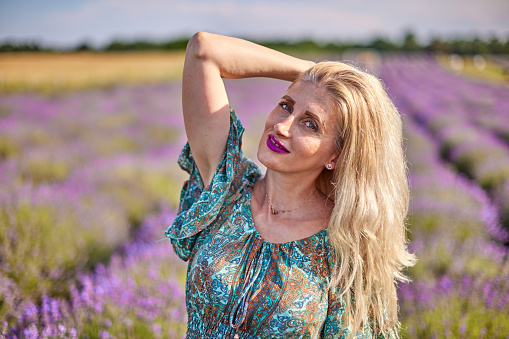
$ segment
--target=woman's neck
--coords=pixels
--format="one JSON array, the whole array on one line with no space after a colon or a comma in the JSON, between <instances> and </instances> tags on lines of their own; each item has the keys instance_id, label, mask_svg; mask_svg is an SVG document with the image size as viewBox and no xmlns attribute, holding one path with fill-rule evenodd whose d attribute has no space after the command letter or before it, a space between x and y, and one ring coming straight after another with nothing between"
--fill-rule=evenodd
<instances>
[{"instance_id":1,"label":"woman's neck","mask_svg":"<svg viewBox=\"0 0 509 339\"><path fill-rule=\"evenodd\" d=\"M298 208L303 204L310 202L321 197L322 194L317 190L314 180L310 180L310 177L292 175L290 174L275 172L268 169L261 185L263 198L270 200L270 207L279 210L292 210Z\"/></svg>"}]
</instances>

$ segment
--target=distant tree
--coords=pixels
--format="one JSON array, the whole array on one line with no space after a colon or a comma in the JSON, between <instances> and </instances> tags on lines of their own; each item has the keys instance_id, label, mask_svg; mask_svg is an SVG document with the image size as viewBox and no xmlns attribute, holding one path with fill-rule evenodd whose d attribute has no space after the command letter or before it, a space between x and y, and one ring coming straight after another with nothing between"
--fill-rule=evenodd
<instances>
[{"instance_id":1,"label":"distant tree","mask_svg":"<svg viewBox=\"0 0 509 339\"><path fill-rule=\"evenodd\" d=\"M141 40L137 40L128 45L131 49L136 50L161 50L162 48L162 43L152 42L154 41Z\"/></svg>"},{"instance_id":2,"label":"distant tree","mask_svg":"<svg viewBox=\"0 0 509 339\"><path fill-rule=\"evenodd\" d=\"M316 43L314 40L306 39L307 40L302 40L291 44L291 46L300 51L305 52L311 52L316 51L323 50L323 47Z\"/></svg>"},{"instance_id":3,"label":"distant tree","mask_svg":"<svg viewBox=\"0 0 509 339\"><path fill-rule=\"evenodd\" d=\"M83 42L74 48L75 51L88 51L93 50L87 42Z\"/></svg>"},{"instance_id":4,"label":"distant tree","mask_svg":"<svg viewBox=\"0 0 509 339\"><path fill-rule=\"evenodd\" d=\"M421 46L419 44L416 39L416 37L414 33L408 30L405 34L403 43L400 50L410 52L414 52L422 50Z\"/></svg>"},{"instance_id":5,"label":"distant tree","mask_svg":"<svg viewBox=\"0 0 509 339\"><path fill-rule=\"evenodd\" d=\"M103 49L106 51L122 51L126 49L126 45L122 42L117 40L114 40Z\"/></svg>"},{"instance_id":6,"label":"distant tree","mask_svg":"<svg viewBox=\"0 0 509 339\"><path fill-rule=\"evenodd\" d=\"M486 42L482 40L479 38L474 38L471 42L471 54L486 54L490 53L490 50Z\"/></svg>"},{"instance_id":7,"label":"distant tree","mask_svg":"<svg viewBox=\"0 0 509 339\"><path fill-rule=\"evenodd\" d=\"M412 52L427 51L433 53L454 53L464 55L487 54L509 54L509 38L502 40L496 37L486 40L478 37L470 38L443 39L438 37L433 38L429 44L425 46L419 44L413 32L407 31L401 44L396 43L384 37L377 37L368 43L342 42L317 43L316 41L309 39L294 42L281 40L265 41L257 41L258 43L271 48L288 52L306 53L310 52L339 53L348 49L371 48L380 51L399 51ZM158 50L185 50L189 38L184 37L162 42L157 42L146 40L127 41L115 40L102 48L103 51ZM45 46L43 47L37 42L27 42L5 41L0 43L0 52L18 52L55 51ZM73 50L78 51L96 50L85 41L76 46Z\"/></svg>"},{"instance_id":8,"label":"distant tree","mask_svg":"<svg viewBox=\"0 0 509 339\"><path fill-rule=\"evenodd\" d=\"M41 48L37 42L23 42L23 43L8 41L6 41L0 45L0 52L38 52L44 50L49 50L48 48L44 49Z\"/></svg>"},{"instance_id":9,"label":"distant tree","mask_svg":"<svg viewBox=\"0 0 509 339\"><path fill-rule=\"evenodd\" d=\"M381 37L377 37L368 44L367 47L375 49L381 51L394 51L398 50L398 48L397 44L391 41Z\"/></svg>"},{"instance_id":10,"label":"distant tree","mask_svg":"<svg viewBox=\"0 0 509 339\"><path fill-rule=\"evenodd\" d=\"M470 41L463 39L456 39L451 41L451 52L456 54L465 55L469 54L468 55L472 54L472 50Z\"/></svg>"},{"instance_id":11,"label":"distant tree","mask_svg":"<svg viewBox=\"0 0 509 339\"><path fill-rule=\"evenodd\" d=\"M0 47L0 52L13 52L15 48L15 46L10 42L4 42Z\"/></svg>"},{"instance_id":12,"label":"distant tree","mask_svg":"<svg viewBox=\"0 0 509 339\"><path fill-rule=\"evenodd\" d=\"M349 48L350 47L346 44L338 42L334 43L330 42L331 43L327 43L324 47L325 50L329 52L342 52Z\"/></svg>"},{"instance_id":13,"label":"distant tree","mask_svg":"<svg viewBox=\"0 0 509 339\"><path fill-rule=\"evenodd\" d=\"M451 49L450 43L439 38L433 38L429 44L429 45L425 47L425 51L426 50L433 53L449 53Z\"/></svg>"},{"instance_id":14,"label":"distant tree","mask_svg":"<svg viewBox=\"0 0 509 339\"><path fill-rule=\"evenodd\" d=\"M165 50L185 50L186 47L189 40L189 38L179 38L175 40L170 40L162 44L161 43L161 48Z\"/></svg>"},{"instance_id":15,"label":"distant tree","mask_svg":"<svg viewBox=\"0 0 509 339\"><path fill-rule=\"evenodd\" d=\"M487 47L490 51L491 53L495 54L499 54L508 53L507 44L508 42L509 44L509 38L507 41L505 45L497 38L493 36L487 43Z\"/></svg>"}]
</instances>

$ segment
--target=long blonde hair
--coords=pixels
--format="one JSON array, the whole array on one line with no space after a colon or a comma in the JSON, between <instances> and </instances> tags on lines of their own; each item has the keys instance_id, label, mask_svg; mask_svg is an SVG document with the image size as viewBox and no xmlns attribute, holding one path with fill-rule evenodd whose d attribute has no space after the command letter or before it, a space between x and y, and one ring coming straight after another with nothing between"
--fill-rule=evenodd
<instances>
[{"instance_id":1,"label":"long blonde hair","mask_svg":"<svg viewBox=\"0 0 509 339\"><path fill-rule=\"evenodd\" d=\"M407 251L405 220L408 209L409 194L402 140L402 124L398 111L388 96L382 84L376 77L347 64L336 62L320 62L306 72L297 80L310 81L325 87L334 100L339 120L339 132L335 146L340 155L335 171L324 170L317 180L317 187L335 203L328 227L330 242L334 250L335 265L333 269L330 287L340 286L346 303L346 322L343 326L351 326L353 335L364 326L367 319L372 322L376 330L385 333L392 328L397 336L399 327L396 282L408 280L402 272L404 268L415 264L415 256Z\"/></svg>"}]
</instances>

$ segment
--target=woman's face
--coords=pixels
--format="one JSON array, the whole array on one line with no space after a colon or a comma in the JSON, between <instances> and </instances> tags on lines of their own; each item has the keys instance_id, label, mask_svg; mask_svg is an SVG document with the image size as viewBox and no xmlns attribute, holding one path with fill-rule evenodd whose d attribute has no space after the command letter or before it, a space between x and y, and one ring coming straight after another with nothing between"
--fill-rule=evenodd
<instances>
[{"instance_id":1,"label":"woman's face","mask_svg":"<svg viewBox=\"0 0 509 339\"><path fill-rule=\"evenodd\" d=\"M334 143L338 129L338 121L331 97L323 87L309 81L298 81L291 86L275 108L271 111L266 121L263 134L259 144L257 154L259 161L269 169L280 172L291 173L305 173L317 177L328 163L332 162L335 167L336 154Z\"/></svg>"}]
</instances>

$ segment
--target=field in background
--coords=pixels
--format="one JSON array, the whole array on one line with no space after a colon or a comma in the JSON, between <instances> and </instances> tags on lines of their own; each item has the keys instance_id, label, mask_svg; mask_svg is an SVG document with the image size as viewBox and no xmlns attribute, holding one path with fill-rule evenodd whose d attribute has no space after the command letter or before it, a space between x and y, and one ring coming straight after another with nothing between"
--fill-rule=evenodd
<instances>
[{"instance_id":1,"label":"field in background","mask_svg":"<svg viewBox=\"0 0 509 339\"><path fill-rule=\"evenodd\" d=\"M438 55L436 58L441 67L451 72L476 81L499 84L505 84L509 86L509 56L491 56L485 57L480 55L472 56L461 56L452 54L454 55Z\"/></svg>"},{"instance_id":2,"label":"field in background","mask_svg":"<svg viewBox=\"0 0 509 339\"><path fill-rule=\"evenodd\" d=\"M184 51L129 51L127 52L90 52L44 53L38 52L0 53L0 93L13 93L34 92L46 94L55 94L84 89L97 88L107 88L120 85L158 84L181 79L185 53ZM440 66L450 72L478 81L509 85L509 56L478 56L438 55L436 58ZM378 66L371 64L373 60L364 60L366 55L381 58L381 54L372 49L361 49L359 50L345 50L342 55L346 59L369 64L368 67L377 71ZM314 60L341 60L341 54L335 53L331 55L318 53L307 53L304 57ZM292 49L283 51L292 54Z\"/></svg>"},{"instance_id":3,"label":"field in background","mask_svg":"<svg viewBox=\"0 0 509 339\"><path fill-rule=\"evenodd\" d=\"M111 87L120 84L155 84L180 79L181 77L185 52L116 52L102 53L86 52L64 53L0 53L0 93L27 92L40 92L50 94L82 89Z\"/></svg>"},{"instance_id":4,"label":"field in background","mask_svg":"<svg viewBox=\"0 0 509 339\"><path fill-rule=\"evenodd\" d=\"M142 53L96 54L37 55L41 58L34 65L22 64L23 54L15 54L18 84L0 94L0 319L0 337L127 338L179 338L184 335L186 318L183 283L186 265L177 258L162 233L174 217L181 185L187 175L177 167L176 160L185 140L181 107L181 88L179 80L184 55L176 53ZM490 84L467 81L459 76L473 66L475 60L448 58L439 68L435 59L426 55L393 54L384 58L370 52L342 56L367 64L376 64L377 73L383 80L403 117L412 197L408 222L411 251L417 254L420 262L409 272L414 282L398 286L404 338L507 338L509 332L509 259L509 90L489 72L482 81ZM225 80L230 102L246 128L243 138L244 153L254 160L264 118L288 86L286 82L263 79ZM0 70L6 65L1 58L10 55L0 53ZM60 82L62 74L75 81ZM38 93L61 94L45 96Z\"/></svg>"}]
</instances>

